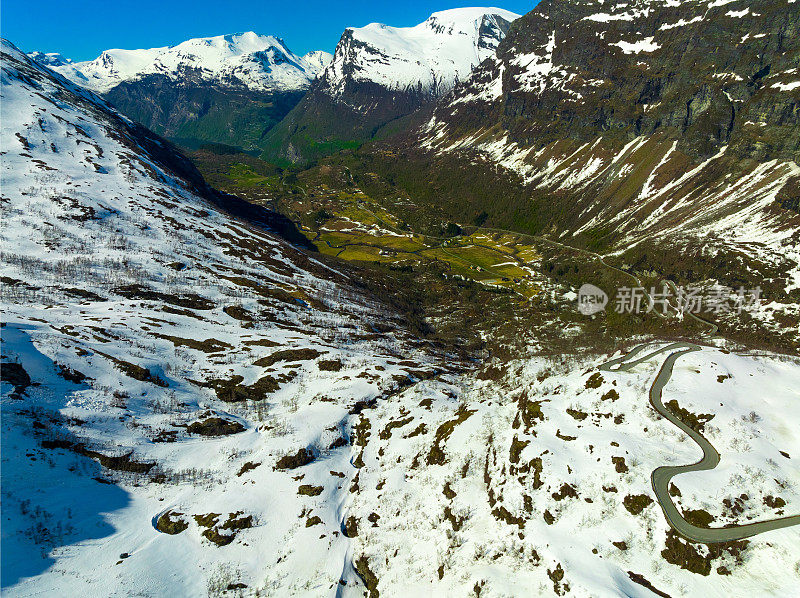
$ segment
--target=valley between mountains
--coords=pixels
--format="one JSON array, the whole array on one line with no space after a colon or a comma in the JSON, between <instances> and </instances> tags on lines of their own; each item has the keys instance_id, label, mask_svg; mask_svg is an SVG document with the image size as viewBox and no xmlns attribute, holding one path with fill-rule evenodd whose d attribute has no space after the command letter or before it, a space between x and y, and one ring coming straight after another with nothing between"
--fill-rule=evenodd
<instances>
[{"instance_id":1,"label":"valley between mountains","mask_svg":"<svg viewBox=\"0 0 800 598\"><path fill-rule=\"evenodd\" d=\"M800 6L793 0L544 0L524 16L498 8L445 9L412 28L377 24L346 29L333 53L294 54L280 37L250 32L189 40L172 47L107 51L87 63L2 43L2 234L2 436L2 591L4 596L477 596L794 596L800 584L800 128ZM580 300L588 283L607 294L607 304L588 313ZM688 310L678 289L693 289L707 301L699 311ZM640 309L625 309L620 291L641 287Z\"/></svg>"}]
</instances>

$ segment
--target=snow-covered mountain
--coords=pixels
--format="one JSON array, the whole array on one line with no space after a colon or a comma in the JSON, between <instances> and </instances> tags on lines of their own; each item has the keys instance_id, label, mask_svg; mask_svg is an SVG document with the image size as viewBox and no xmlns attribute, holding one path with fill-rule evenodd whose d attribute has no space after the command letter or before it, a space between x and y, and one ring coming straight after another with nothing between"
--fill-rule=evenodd
<instances>
[{"instance_id":1,"label":"snow-covered mountain","mask_svg":"<svg viewBox=\"0 0 800 598\"><path fill-rule=\"evenodd\" d=\"M468 78L472 69L493 54L518 14L495 8L461 8L434 13L422 23L412 27L396 27L375 23L359 28L348 28L341 37L332 61L320 75L308 95L266 139L268 157L301 162L372 137L383 125L414 112L450 91L457 82Z\"/></svg>"},{"instance_id":2,"label":"snow-covered mountain","mask_svg":"<svg viewBox=\"0 0 800 598\"><path fill-rule=\"evenodd\" d=\"M174 46L139 50L107 50L93 61L75 62L56 54L31 53L30 57L51 68L76 83L100 93L126 115L169 139L192 147L210 142L226 144L248 150L255 149L267 131L284 117L301 99L315 78L331 62L331 54L321 51L311 52L302 57L292 53L280 38L248 32L241 34L192 39Z\"/></svg>"},{"instance_id":3,"label":"snow-covered mountain","mask_svg":"<svg viewBox=\"0 0 800 598\"><path fill-rule=\"evenodd\" d=\"M546 231L562 241L624 254L625 263L649 263L656 272L672 265L645 248L650 244L666 244L675 255L685 255L691 244L712 255L738 254L747 263L731 280L748 277L753 285L775 279L777 310L788 316L797 309L782 293L796 289L800 270L800 74L800 6L792 0L645 0L625 1L543 0L535 9L518 20L496 54L440 102L413 145L431 152L420 163L442 160L491 165L504 180L518 179L524 189L516 206L529 212L532 230ZM495 189L489 183L472 209L497 215ZM791 344L800 341L795 323L784 327ZM686 271L695 271L703 258L695 253ZM442 204L458 205L459 198L441 197ZM774 268L779 276L761 274Z\"/></svg>"},{"instance_id":4,"label":"snow-covered mountain","mask_svg":"<svg viewBox=\"0 0 800 598\"><path fill-rule=\"evenodd\" d=\"M439 97L450 90L456 82L467 78L474 67L493 54L508 30L509 24L520 16L507 10L493 8L460 8L434 13L422 23L412 27L399 28L377 23L358 28L347 28L336 49L334 58L321 77L327 92L339 97L346 92L347 82L371 82L391 90L419 92ZM353 106L363 111L368 110L370 106Z\"/></svg>"},{"instance_id":5,"label":"snow-covered mountain","mask_svg":"<svg viewBox=\"0 0 800 598\"><path fill-rule=\"evenodd\" d=\"M45 64L72 80L97 92L106 92L122 82L135 80L147 75L157 74L164 75L177 82L186 83L201 81L225 86L242 87L257 90L294 90L307 88L320 71L325 67L330 55L324 52L312 52L303 57L295 55L280 38L257 34L251 31L240 34L191 39L174 46L134 50L109 49L92 61L80 62L65 61L57 55L37 53L30 55L35 59L45 58Z\"/></svg>"},{"instance_id":6,"label":"snow-covered mountain","mask_svg":"<svg viewBox=\"0 0 800 598\"><path fill-rule=\"evenodd\" d=\"M35 51L28 54L28 56L40 64L60 73L68 79L79 84L85 84L86 79L78 66L70 59L59 53L46 53Z\"/></svg>"},{"instance_id":7,"label":"snow-covered mountain","mask_svg":"<svg viewBox=\"0 0 800 598\"><path fill-rule=\"evenodd\" d=\"M46 53L35 51L28 54L28 56L40 64L48 67L54 70L59 67L62 67L69 64L72 64L72 60L65 57L59 53Z\"/></svg>"}]
</instances>

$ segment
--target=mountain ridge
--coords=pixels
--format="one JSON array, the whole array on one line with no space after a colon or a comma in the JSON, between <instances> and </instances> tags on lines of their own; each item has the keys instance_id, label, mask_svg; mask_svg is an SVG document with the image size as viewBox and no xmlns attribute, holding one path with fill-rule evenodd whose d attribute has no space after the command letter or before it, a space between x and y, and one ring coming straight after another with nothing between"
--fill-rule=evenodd
<instances>
[{"instance_id":1,"label":"mountain ridge","mask_svg":"<svg viewBox=\"0 0 800 598\"><path fill-rule=\"evenodd\" d=\"M563 3L544 1L517 23L513 37L500 46L496 60L475 73L472 91L465 85L450 108L484 109L495 104L503 111L495 116L515 139L540 147L565 135L586 142L599 132L628 141L635 136L669 128L680 133L679 149L688 149L696 158L709 157L732 138L730 134L751 122L759 122L759 112L764 111L766 132L770 145L785 144L775 156L800 161L800 145L795 135L785 134L798 124L794 86L798 50L795 38L798 11L793 2L779 3L695 0L679 3L662 0L643 0L627 3L575 2ZM741 148L740 154L767 161L772 157L768 144L763 150Z\"/></svg>"},{"instance_id":2,"label":"mountain ridge","mask_svg":"<svg viewBox=\"0 0 800 598\"><path fill-rule=\"evenodd\" d=\"M177 45L143 50L108 50L92 61L74 62L56 54L31 53L32 57L41 61L72 81L100 93L126 115L159 134L183 146L194 148L206 143L222 143L250 151L258 148L263 136L297 104L331 55L321 51L311 52L302 57L294 54L280 38L248 32L187 40Z\"/></svg>"},{"instance_id":3,"label":"mountain ridge","mask_svg":"<svg viewBox=\"0 0 800 598\"><path fill-rule=\"evenodd\" d=\"M380 23L374 23L358 28L347 28L338 44L332 61L320 76L330 95L341 96L348 81L369 81L391 90L417 90L438 97L445 94L460 80L466 79L474 67L493 54L506 32L510 23L521 15L495 8L466 8L435 12L420 24L410 27L393 27Z\"/></svg>"},{"instance_id":4,"label":"mountain ridge","mask_svg":"<svg viewBox=\"0 0 800 598\"><path fill-rule=\"evenodd\" d=\"M263 91L287 91L307 88L327 61L329 54L322 51L310 52L302 57L293 53L281 38L248 32L190 39L171 46L132 50L114 49L105 50L96 59L79 62L72 61L56 54L31 53L32 57L51 61L48 65L75 82L101 93L107 92L118 84L155 74L164 75L177 82L203 81L226 87L240 87Z\"/></svg>"},{"instance_id":5,"label":"mountain ridge","mask_svg":"<svg viewBox=\"0 0 800 598\"><path fill-rule=\"evenodd\" d=\"M457 82L468 77L472 69L492 54L518 15L509 11L493 8L467 8L436 12L416 26L399 28L377 23L358 28L346 28L337 46L333 60L319 76L305 98L264 140L266 159L301 162L320 157L343 147L352 147L373 136L383 126L429 105L450 91Z\"/></svg>"}]
</instances>

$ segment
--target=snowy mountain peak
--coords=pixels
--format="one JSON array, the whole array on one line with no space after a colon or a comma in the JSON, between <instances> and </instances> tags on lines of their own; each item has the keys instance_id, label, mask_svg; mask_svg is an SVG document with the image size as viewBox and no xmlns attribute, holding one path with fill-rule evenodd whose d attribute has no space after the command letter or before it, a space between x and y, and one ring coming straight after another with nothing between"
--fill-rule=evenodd
<instances>
[{"instance_id":1,"label":"snowy mountain peak","mask_svg":"<svg viewBox=\"0 0 800 598\"><path fill-rule=\"evenodd\" d=\"M489 22L495 22L499 19L510 22L521 16L508 10L498 8L468 7L466 8L458 8L435 12L425 21L424 25L438 32L448 31L452 33L469 32L474 26Z\"/></svg>"},{"instance_id":2,"label":"snowy mountain peak","mask_svg":"<svg viewBox=\"0 0 800 598\"><path fill-rule=\"evenodd\" d=\"M30 57L46 64L71 80L99 92L106 92L123 82L136 80L148 75L161 75L178 82L206 82L227 87L241 87L258 90L293 90L306 88L323 68L322 57L314 55L310 61L293 53L281 38L249 32L186 40L174 46L134 50L112 49L104 51L93 61L73 62L58 55L34 53Z\"/></svg>"},{"instance_id":3,"label":"snowy mountain peak","mask_svg":"<svg viewBox=\"0 0 800 598\"><path fill-rule=\"evenodd\" d=\"M271 131L266 141L266 155L272 159L296 162L318 158L340 142L346 144L371 138L384 125L407 115L447 94L458 82L466 80L477 65L495 55L511 24L519 15L498 8L462 8L434 13L421 23L411 27L395 27L378 23L345 30L330 61L309 92L292 112Z\"/></svg>"},{"instance_id":4,"label":"snowy mountain peak","mask_svg":"<svg viewBox=\"0 0 800 598\"><path fill-rule=\"evenodd\" d=\"M511 24L519 15L506 10L494 8L459 8L434 13L422 23L412 27L394 27L374 22L362 28L348 28L341 39L332 62L323 75L333 95L341 95L347 80L376 83L389 89L406 90L419 90L434 96L443 94L450 90L457 81L464 80L475 66L493 54Z\"/></svg>"},{"instance_id":5,"label":"snowy mountain peak","mask_svg":"<svg viewBox=\"0 0 800 598\"><path fill-rule=\"evenodd\" d=\"M29 54L28 56L43 66L52 67L57 67L67 65L73 62L59 53L47 53L36 51ZM4 46L5 48L5 41Z\"/></svg>"},{"instance_id":6,"label":"snowy mountain peak","mask_svg":"<svg viewBox=\"0 0 800 598\"><path fill-rule=\"evenodd\" d=\"M303 59L310 64L318 68L320 72L326 68L333 60L333 54L325 51L313 51L304 55Z\"/></svg>"}]
</instances>

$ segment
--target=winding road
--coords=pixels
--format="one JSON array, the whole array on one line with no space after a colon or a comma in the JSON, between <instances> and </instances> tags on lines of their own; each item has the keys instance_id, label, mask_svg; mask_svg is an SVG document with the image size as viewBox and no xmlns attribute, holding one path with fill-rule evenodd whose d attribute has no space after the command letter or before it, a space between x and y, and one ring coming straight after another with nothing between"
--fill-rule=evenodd
<instances>
[{"instance_id":1,"label":"winding road","mask_svg":"<svg viewBox=\"0 0 800 598\"><path fill-rule=\"evenodd\" d=\"M668 490L669 483L673 477L683 473L712 470L717 466L720 460L720 454L705 437L688 426L664 406L662 399L663 388L670 380L675 362L681 357L689 353L703 350L702 346L684 342L678 342L663 346L639 357L651 344L639 345L625 355L601 365L599 369L606 372L624 372L663 353L669 353L651 387L649 394L650 403L661 415L688 435L704 452L701 460L692 464L676 466L662 466L654 470L651 476L652 486L667 521L672 528L688 540L704 543L715 543L736 541L769 531L781 529L800 524L800 515L796 515L752 523L720 528L706 528L695 526L685 520L673 502Z\"/></svg>"}]
</instances>

